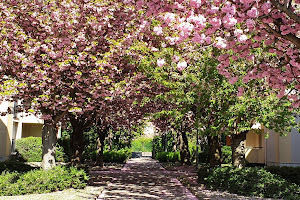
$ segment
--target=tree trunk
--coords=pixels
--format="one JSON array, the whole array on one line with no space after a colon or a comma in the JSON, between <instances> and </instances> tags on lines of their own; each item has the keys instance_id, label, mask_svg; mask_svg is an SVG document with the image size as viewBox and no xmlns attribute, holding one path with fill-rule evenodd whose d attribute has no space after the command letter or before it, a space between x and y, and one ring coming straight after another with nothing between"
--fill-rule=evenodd
<instances>
[{"instance_id":1,"label":"tree trunk","mask_svg":"<svg viewBox=\"0 0 300 200\"><path fill-rule=\"evenodd\" d=\"M190 153L188 144L188 140L186 134L187 133L183 130L182 129L179 133L178 131L179 135L178 137L179 141L179 147L181 160L181 164L184 165L191 165L190 157Z\"/></svg>"},{"instance_id":2,"label":"tree trunk","mask_svg":"<svg viewBox=\"0 0 300 200\"><path fill-rule=\"evenodd\" d=\"M103 167L104 163L103 158L104 147L104 143L107 131L105 130L103 131L99 131L99 135L97 139L97 153L96 162L98 166Z\"/></svg>"},{"instance_id":3,"label":"tree trunk","mask_svg":"<svg viewBox=\"0 0 300 200\"><path fill-rule=\"evenodd\" d=\"M55 124L51 123L46 123L45 121L45 123L42 130L42 142L43 146L42 153L42 167L45 171L46 170L53 168L55 165L55 153L57 137L57 129Z\"/></svg>"},{"instance_id":4,"label":"tree trunk","mask_svg":"<svg viewBox=\"0 0 300 200\"><path fill-rule=\"evenodd\" d=\"M232 162L233 166L240 168L244 167L246 165L245 154L245 145L246 135L248 132L249 131L244 131L238 134L231 134L231 140L232 158Z\"/></svg>"},{"instance_id":5,"label":"tree trunk","mask_svg":"<svg viewBox=\"0 0 300 200\"><path fill-rule=\"evenodd\" d=\"M71 118L70 121L71 124L73 129L73 133L72 133L70 138L71 154L71 162L72 166L75 166L81 163L82 163L82 156L84 149L84 125L79 121L81 120L76 120L75 118Z\"/></svg>"},{"instance_id":6,"label":"tree trunk","mask_svg":"<svg viewBox=\"0 0 300 200\"><path fill-rule=\"evenodd\" d=\"M220 166L221 164L221 150L220 135L216 136L207 136L208 140L209 150L209 157L210 167L212 168L216 166Z\"/></svg>"}]
</instances>

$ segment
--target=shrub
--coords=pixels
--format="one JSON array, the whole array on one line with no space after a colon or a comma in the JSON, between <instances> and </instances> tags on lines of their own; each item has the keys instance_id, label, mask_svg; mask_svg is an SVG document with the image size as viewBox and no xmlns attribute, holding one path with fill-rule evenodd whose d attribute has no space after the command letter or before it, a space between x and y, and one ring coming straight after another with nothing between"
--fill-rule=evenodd
<instances>
[{"instance_id":1,"label":"shrub","mask_svg":"<svg viewBox=\"0 0 300 200\"><path fill-rule=\"evenodd\" d=\"M298 185L300 185L300 167L293 167L281 166L283 167L275 166L270 166L266 167L266 170L272 173L272 174L276 174L289 181Z\"/></svg>"},{"instance_id":2,"label":"shrub","mask_svg":"<svg viewBox=\"0 0 300 200\"><path fill-rule=\"evenodd\" d=\"M127 159L131 157L131 151L129 150L120 150L116 151L105 151L103 154L103 158L104 162L110 162L121 163L125 163Z\"/></svg>"},{"instance_id":3,"label":"shrub","mask_svg":"<svg viewBox=\"0 0 300 200\"><path fill-rule=\"evenodd\" d=\"M160 162L178 162L180 160L180 156L179 152L158 152L156 155L156 159Z\"/></svg>"},{"instance_id":4,"label":"shrub","mask_svg":"<svg viewBox=\"0 0 300 200\"><path fill-rule=\"evenodd\" d=\"M210 188L215 189L226 190L230 192L247 196L257 196L271 198L300 199L300 187L297 185L289 182L277 175L271 173L265 170L264 168L248 167L240 169L232 167L222 167L220 168L216 168L211 171L206 179L206 183Z\"/></svg>"},{"instance_id":5,"label":"shrub","mask_svg":"<svg viewBox=\"0 0 300 200\"><path fill-rule=\"evenodd\" d=\"M21 157L26 161L31 162L41 162L42 160L42 138L40 137L26 137L28 138L23 138L16 140L16 150ZM67 157L63 151L63 148L59 145L57 143L56 154L56 161L64 162L66 157Z\"/></svg>"},{"instance_id":6,"label":"shrub","mask_svg":"<svg viewBox=\"0 0 300 200\"><path fill-rule=\"evenodd\" d=\"M166 149L168 152L172 152L176 143L172 134L173 133L168 133L159 136L155 136L153 139L153 143L152 156L154 158L156 158L156 153L165 151Z\"/></svg>"},{"instance_id":7,"label":"shrub","mask_svg":"<svg viewBox=\"0 0 300 200\"><path fill-rule=\"evenodd\" d=\"M86 174L84 170L71 167L70 168L59 166L49 170L36 169L25 173L13 172L8 172L6 171L2 172L0 179L0 195L4 196L18 195L38 193L44 193L61 190L68 188L73 188L77 189L85 187L88 180L88 176Z\"/></svg>"},{"instance_id":8,"label":"shrub","mask_svg":"<svg viewBox=\"0 0 300 200\"><path fill-rule=\"evenodd\" d=\"M222 146L222 155L223 163L226 164L231 164L232 162L232 153L231 146Z\"/></svg>"},{"instance_id":9,"label":"shrub","mask_svg":"<svg viewBox=\"0 0 300 200\"><path fill-rule=\"evenodd\" d=\"M132 151L137 152L152 152L152 139L150 138L145 138L141 137L132 141Z\"/></svg>"}]
</instances>

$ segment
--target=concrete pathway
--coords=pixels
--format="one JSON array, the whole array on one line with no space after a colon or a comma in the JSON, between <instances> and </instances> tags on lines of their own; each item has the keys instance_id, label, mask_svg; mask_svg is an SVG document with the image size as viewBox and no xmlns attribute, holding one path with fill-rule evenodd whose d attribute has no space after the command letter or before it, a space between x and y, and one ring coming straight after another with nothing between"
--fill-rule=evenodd
<instances>
[{"instance_id":1,"label":"concrete pathway","mask_svg":"<svg viewBox=\"0 0 300 200\"><path fill-rule=\"evenodd\" d=\"M168 171L163 168L158 162L154 160L149 157L142 157L138 158L133 158L128 161L124 167L120 170L95 171L89 172L94 178L94 183L104 186L104 189L100 196L96 199L101 200L120 199L124 199L159 200L163 199L170 200L197 200L197 198L185 187L176 179L180 172Z\"/></svg>"}]
</instances>

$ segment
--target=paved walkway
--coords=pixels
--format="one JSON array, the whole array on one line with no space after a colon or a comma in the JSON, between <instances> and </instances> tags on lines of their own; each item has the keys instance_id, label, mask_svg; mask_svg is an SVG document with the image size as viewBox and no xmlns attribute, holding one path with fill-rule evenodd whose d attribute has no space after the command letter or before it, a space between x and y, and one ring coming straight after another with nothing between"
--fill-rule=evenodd
<instances>
[{"instance_id":1,"label":"paved walkway","mask_svg":"<svg viewBox=\"0 0 300 200\"><path fill-rule=\"evenodd\" d=\"M101 194L97 199L99 200L124 199L159 200L163 199L168 200L197 200L197 198L186 188L176 179L180 172L168 171L163 168L158 162L148 157L143 157L139 158L133 158L128 161L124 167L120 170L92 171L90 174L95 177L94 182L100 184L104 185L104 190Z\"/></svg>"}]
</instances>

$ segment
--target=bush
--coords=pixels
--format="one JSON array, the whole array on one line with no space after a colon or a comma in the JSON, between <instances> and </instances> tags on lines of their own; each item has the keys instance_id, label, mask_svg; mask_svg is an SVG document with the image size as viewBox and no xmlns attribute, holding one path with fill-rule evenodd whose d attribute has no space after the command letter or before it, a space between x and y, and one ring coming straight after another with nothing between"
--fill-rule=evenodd
<instances>
[{"instance_id":1,"label":"bush","mask_svg":"<svg viewBox=\"0 0 300 200\"><path fill-rule=\"evenodd\" d=\"M173 137L172 133L168 133L163 135L157 136L156 135L153 139L153 143L152 156L154 158L156 158L156 154L159 152L164 152L166 149L168 152L172 152L176 143L176 142Z\"/></svg>"},{"instance_id":2,"label":"bush","mask_svg":"<svg viewBox=\"0 0 300 200\"><path fill-rule=\"evenodd\" d=\"M152 152L152 139L150 138L145 138L141 137L132 141L132 151L135 152Z\"/></svg>"},{"instance_id":3,"label":"bush","mask_svg":"<svg viewBox=\"0 0 300 200\"><path fill-rule=\"evenodd\" d=\"M49 170L36 169L25 173L14 172L10 172L6 171L2 172L0 179L0 196L22 195L26 194L41 193L45 193L54 191L63 190L67 188L73 188L77 189L85 187L88 180L88 176L84 170L71 167L70 168L59 166Z\"/></svg>"},{"instance_id":4,"label":"bush","mask_svg":"<svg viewBox=\"0 0 300 200\"><path fill-rule=\"evenodd\" d=\"M42 138L40 137L26 137L28 138L24 138L16 140L16 150L19 155L26 161L31 162L41 162L42 160ZM56 161L63 162L65 161L66 155L63 151L63 148L57 144L56 153Z\"/></svg>"},{"instance_id":5,"label":"bush","mask_svg":"<svg viewBox=\"0 0 300 200\"><path fill-rule=\"evenodd\" d=\"M257 196L271 198L300 199L300 188L298 185L289 182L277 175L271 173L265 170L264 168L248 167L240 169L232 167L222 167L220 168L216 168L211 171L206 179L206 183L210 188L215 189L226 190L230 192L247 196Z\"/></svg>"},{"instance_id":6,"label":"bush","mask_svg":"<svg viewBox=\"0 0 300 200\"><path fill-rule=\"evenodd\" d=\"M283 167L275 166L270 166L266 167L266 170L272 173L272 174L276 174L289 181L298 185L300 185L300 167L293 167L281 166Z\"/></svg>"},{"instance_id":7,"label":"bush","mask_svg":"<svg viewBox=\"0 0 300 200\"><path fill-rule=\"evenodd\" d=\"M222 146L222 159L224 164L231 164L232 162L232 153L231 146Z\"/></svg>"},{"instance_id":8,"label":"bush","mask_svg":"<svg viewBox=\"0 0 300 200\"><path fill-rule=\"evenodd\" d=\"M156 159L160 162L178 162L180 159L180 153L178 152L158 152L156 155Z\"/></svg>"},{"instance_id":9,"label":"bush","mask_svg":"<svg viewBox=\"0 0 300 200\"><path fill-rule=\"evenodd\" d=\"M133 153L129 150L120 150L116 151L105 151L103 154L103 161L106 162L123 163L125 163L127 159L131 157L131 153Z\"/></svg>"}]
</instances>

